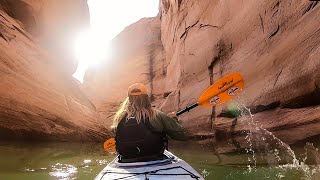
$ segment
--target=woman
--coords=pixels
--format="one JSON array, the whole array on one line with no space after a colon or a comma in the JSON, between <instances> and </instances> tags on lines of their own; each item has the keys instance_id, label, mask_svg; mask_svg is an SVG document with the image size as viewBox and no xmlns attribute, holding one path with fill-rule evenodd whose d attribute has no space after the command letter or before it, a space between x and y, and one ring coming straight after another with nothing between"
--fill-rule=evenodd
<instances>
[{"instance_id":1,"label":"woman","mask_svg":"<svg viewBox=\"0 0 320 180\"><path fill-rule=\"evenodd\" d=\"M173 139L178 140L187 140L187 133L177 121L177 120L168 116L162 112L153 108L148 95L146 87L140 83L135 83L128 88L128 96L122 104L115 116L112 127L115 129L116 135L116 149L120 156L120 161L125 162L132 162L156 160L163 158L163 153L166 147L167 135Z\"/></svg>"}]
</instances>

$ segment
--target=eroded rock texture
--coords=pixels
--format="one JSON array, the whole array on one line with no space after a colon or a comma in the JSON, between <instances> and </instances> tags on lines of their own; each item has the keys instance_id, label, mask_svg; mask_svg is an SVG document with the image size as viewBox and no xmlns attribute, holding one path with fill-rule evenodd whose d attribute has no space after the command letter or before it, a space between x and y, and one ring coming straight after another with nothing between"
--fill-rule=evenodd
<instances>
[{"instance_id":1,"label":"eroded rock texture","mask_svg":"<svg viewBox=\"0 0 320 180\"><path fill-rule=\"evenodd\" d=\"M59 1L13 1L1 1L0 20L0 115L0 140L41 140L64 141L101 141L108 137L108 132L105 128L104 122L100 119L100 115L96 112L95 107L82 91L81 84L72 77L70 73L74 67L66 62L65 60L51 55L56 51L50 48L46 49L38 40L45 43L57 45L56 42L61 41L64 27L57 23L57 24L50 20L44 21L40 20L47 14L41 14L42 10L48 12L45 8L59 8L51 5L42 5L48 3L54 3ZM43 28L50 28L44 23L49 23L52 22L51 26L61 30L60 35L53 29L44 30ZM60 11L55 11L55 16L63 15L66 7L60 4ZM50 35L58 41L53 41L45 39L45 37ZM66 27L65 31L67 36L69 29ZM70 70L67 74L64 67ZM68 18L64 18L66 24ZM84 18L83 22L88 22ZM63 62L67 63L61 66Z\"/></svg>"},{"instance_id":2,"label":"eroded rock texture","mask_svg":"<svg viewBox=\"0 0 320 180\"><path fill-rule=\"evenodd\" d=\"M318 1L273 1L253 0L248 1L184 0L160 0L160 14L154 18L145 18L128 27L113 40L113 56L102 65L88 70L85 78L83 86L71 77L77 66L72 55L73 40L76 33L87 26L89 21L88 9L85 1L77 0L64 2L36 0L31 1L19 0L0 0L0 44L1 68L0 134L1 139L75 140L102 140L108 136L108 129L113 115L120 103L126 96L128 86L135 82L142 82L148 85L154 106L166 112L170 112L184 107L194 102L208 86L228 73L239 72L245 77L245 90L232 104L239 103L250 108L254 122L271 131L282 140L290 144L320 134L320 115L319 111L320 97L320 10ZM248 129L248 118L238 118L230 109L230 103L213 108L198 107L190 112L182 115L180 119L185 127L197 138L208 138L218 144L217 149L221 153L247 146L244 138Z\"/></svg>"},{"instance_id":3,"label":"eroded rock texture","mask_svg":"<svg viewBox=\"0 0 320 180\"><path fill-rule=\"evenodd\" d=\"M89 69L86 73L84 83L85 91L92 100L97 108L98 111L103 114L103 118L105 118L111 126L112 117L119 106L120 102L127 96L127 89L132 83L141 82L148 85L151 95L155 105L159 105L162 102L163 98L166 70L167 62L164 57L162 44L160 38L160 18L144 18L123 30L118 36L114 38L112 43L113 57L107 60L104 64L99 67Z\"/></svg>"},{"instance_id":4,"label":"eroded rock texture","mask_svg":"<svg viewBox=\"0 0 320 180\"><path fill-rule=\"evenodd\" d=\"M0 0L0 8L24 27L26 31L32 35L32 39L38 43L50 53L50 56L55 57L55 61L52 65L70 75L74 73L77 67L77 61L74 55L74 43L79 33L88 29L89 27L89 10L86 0L69 0L61 2L56 0Z\"/></svg>"},{"instance_id":5,"label":"eroded rock texture","mask_svg":"<svg viewBox=\"0 0 320 180\"><path fill-rule=\"evenodd\" d=\"M162 0L162 22L161 27L162 37L167 59L172 59L168 68L167 79L171 79L165 88L179 92L181 105L185 106L189 99L197 97L200 93L199 89L205 89L203 84L207 86L224 75L234 72L239 72L245 77L245 91L238 100L243 103L255 113L254 119L259 125L272 131L277 136L286 142L292 143L310 136L318 135L320 131L320 116L319 111L320 97L319 93L320 73L320 15L320 9L317 2L249 1L244 2L236 1L168 1ZM208 110L192 111L193 115L184 117L185 124L197 133L210 134L211 128L223 143L227 140L236 147L235 138L240 138L242 131L248 129L246 122L238 119L237 123L230 121L223 117L218 117L222 112L227 110L227 105L214 108L212 112ZM181 73L177 75L174 70L170 73L169 69L174 69L175 63L180 65ZM200 129L193 128L195 119Z\"/></svg>"},{"instance_id":6,"label":"eroded rock texture","mask_svg":"<svg viewBox=\"0 0 320 180\"><path fill-rule=\"evenodd\" d=\"M281 1L273 0L269 1L257 0L244 1L188 0L160 0L160 14L153 19L143 20L125 29L114 41L116 48L121 48L121 53L115 53L115 57L100 69L92 69L88 72L85 83L88 93L100 110L110 119L121 98L125 97L128 85L137 81L148 84L156 106L167 112L182 108L195 101L206 88L220 78L230 73L239 72L245 77L245 90L236 101L250 107L256 122L263 127L268 129L285 142L291 143L320 134L320 115L319 111L320 97L319 93L320 79L320 6L318 2L305 1ZM214 136L216 143L229 143L228 147L220 146L219 151L227 151L244 146L245 142L244 138L248 127L245 120L228 115L228 104L213 108L198 108L179 117L183 123L195 137L207 137Z\"/></svg>"}]
</instances>

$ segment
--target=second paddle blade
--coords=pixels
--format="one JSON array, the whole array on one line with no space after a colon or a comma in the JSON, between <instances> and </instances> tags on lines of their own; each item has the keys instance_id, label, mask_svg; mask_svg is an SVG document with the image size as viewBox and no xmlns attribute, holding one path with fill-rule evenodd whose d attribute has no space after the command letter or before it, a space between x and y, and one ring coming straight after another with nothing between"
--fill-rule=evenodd
<instances>
[{"instance_id":1,"label":"second paddle blade","mask_svg":"<svg viewBox=\"0 0 320 180\"><path fill-rule=\"evenodd\" d=\"M112 138L108 139L108 140L104 142L104 147L105 151L109 152L110 153L114 153L116 152L116 148L114 147L116 147L115 140L114 138Z\"/></svg>"}]
</instances>

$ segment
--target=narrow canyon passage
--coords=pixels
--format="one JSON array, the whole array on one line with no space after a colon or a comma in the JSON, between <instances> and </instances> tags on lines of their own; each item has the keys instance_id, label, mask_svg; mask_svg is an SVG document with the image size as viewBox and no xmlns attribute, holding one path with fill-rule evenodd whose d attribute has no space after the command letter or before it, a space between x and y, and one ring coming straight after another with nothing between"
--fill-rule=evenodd
<instances>
[{"instance_id":1,"label":"narrow canyon passage","mask_svg":"<svg viewBox=\"0 0 320 180\"><path fill-rule=\"evenodd\" d=\"M254 0L245 2L230 0L152 0L121 1L77 0L60 1L52 0L0 0L0 157L4 159L0 166L0 179L21 179L25 177L39 179L56 178L93 179L116 156L103 151L103 143L116 135L111 126L118 108L128 95L128 87L132 84L138 82L146 86L152 107L166 114L178 111L198 103L196 107L178 116L178 122L188 133L190 140L186 142L176 142L169 138L169 150L188 164L205 179L273 179L319 179L320 112L320 6L318 1L302 1ZM198 101L210 86L232 73L240 73L244 84L241 92L222 104L205 107ZM215 101L215 95L208 97L211 102ZM230 87L219 93L230 92ZM53 172L67 173L60 176ZM68 150L69 145L75 154Z\"/></svg>"}]
</instances>

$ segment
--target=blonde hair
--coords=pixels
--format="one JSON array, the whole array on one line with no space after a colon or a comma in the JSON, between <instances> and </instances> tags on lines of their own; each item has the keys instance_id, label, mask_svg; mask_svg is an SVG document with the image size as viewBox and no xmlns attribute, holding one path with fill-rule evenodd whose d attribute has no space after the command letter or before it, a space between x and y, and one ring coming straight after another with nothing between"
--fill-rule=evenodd
<instances>
[{"instance_id":1,"label":"blonde hair","mask_svg":"<svg viewBox=\"0 0 320 180\"><path fill-rule=\"evenodd\" d=\"M148 95L144 94L140 95L129 95L121 105L117 112L116 113L111 128L115 129L118 125L122 118L126 115L127 115L127 117L126 121L131 117L135 117L135 118L139 124L141 121L146 119L153 120L156 118L156 111L151 105L150 99L149 99Z\"/></svg>"}]
</instances>

